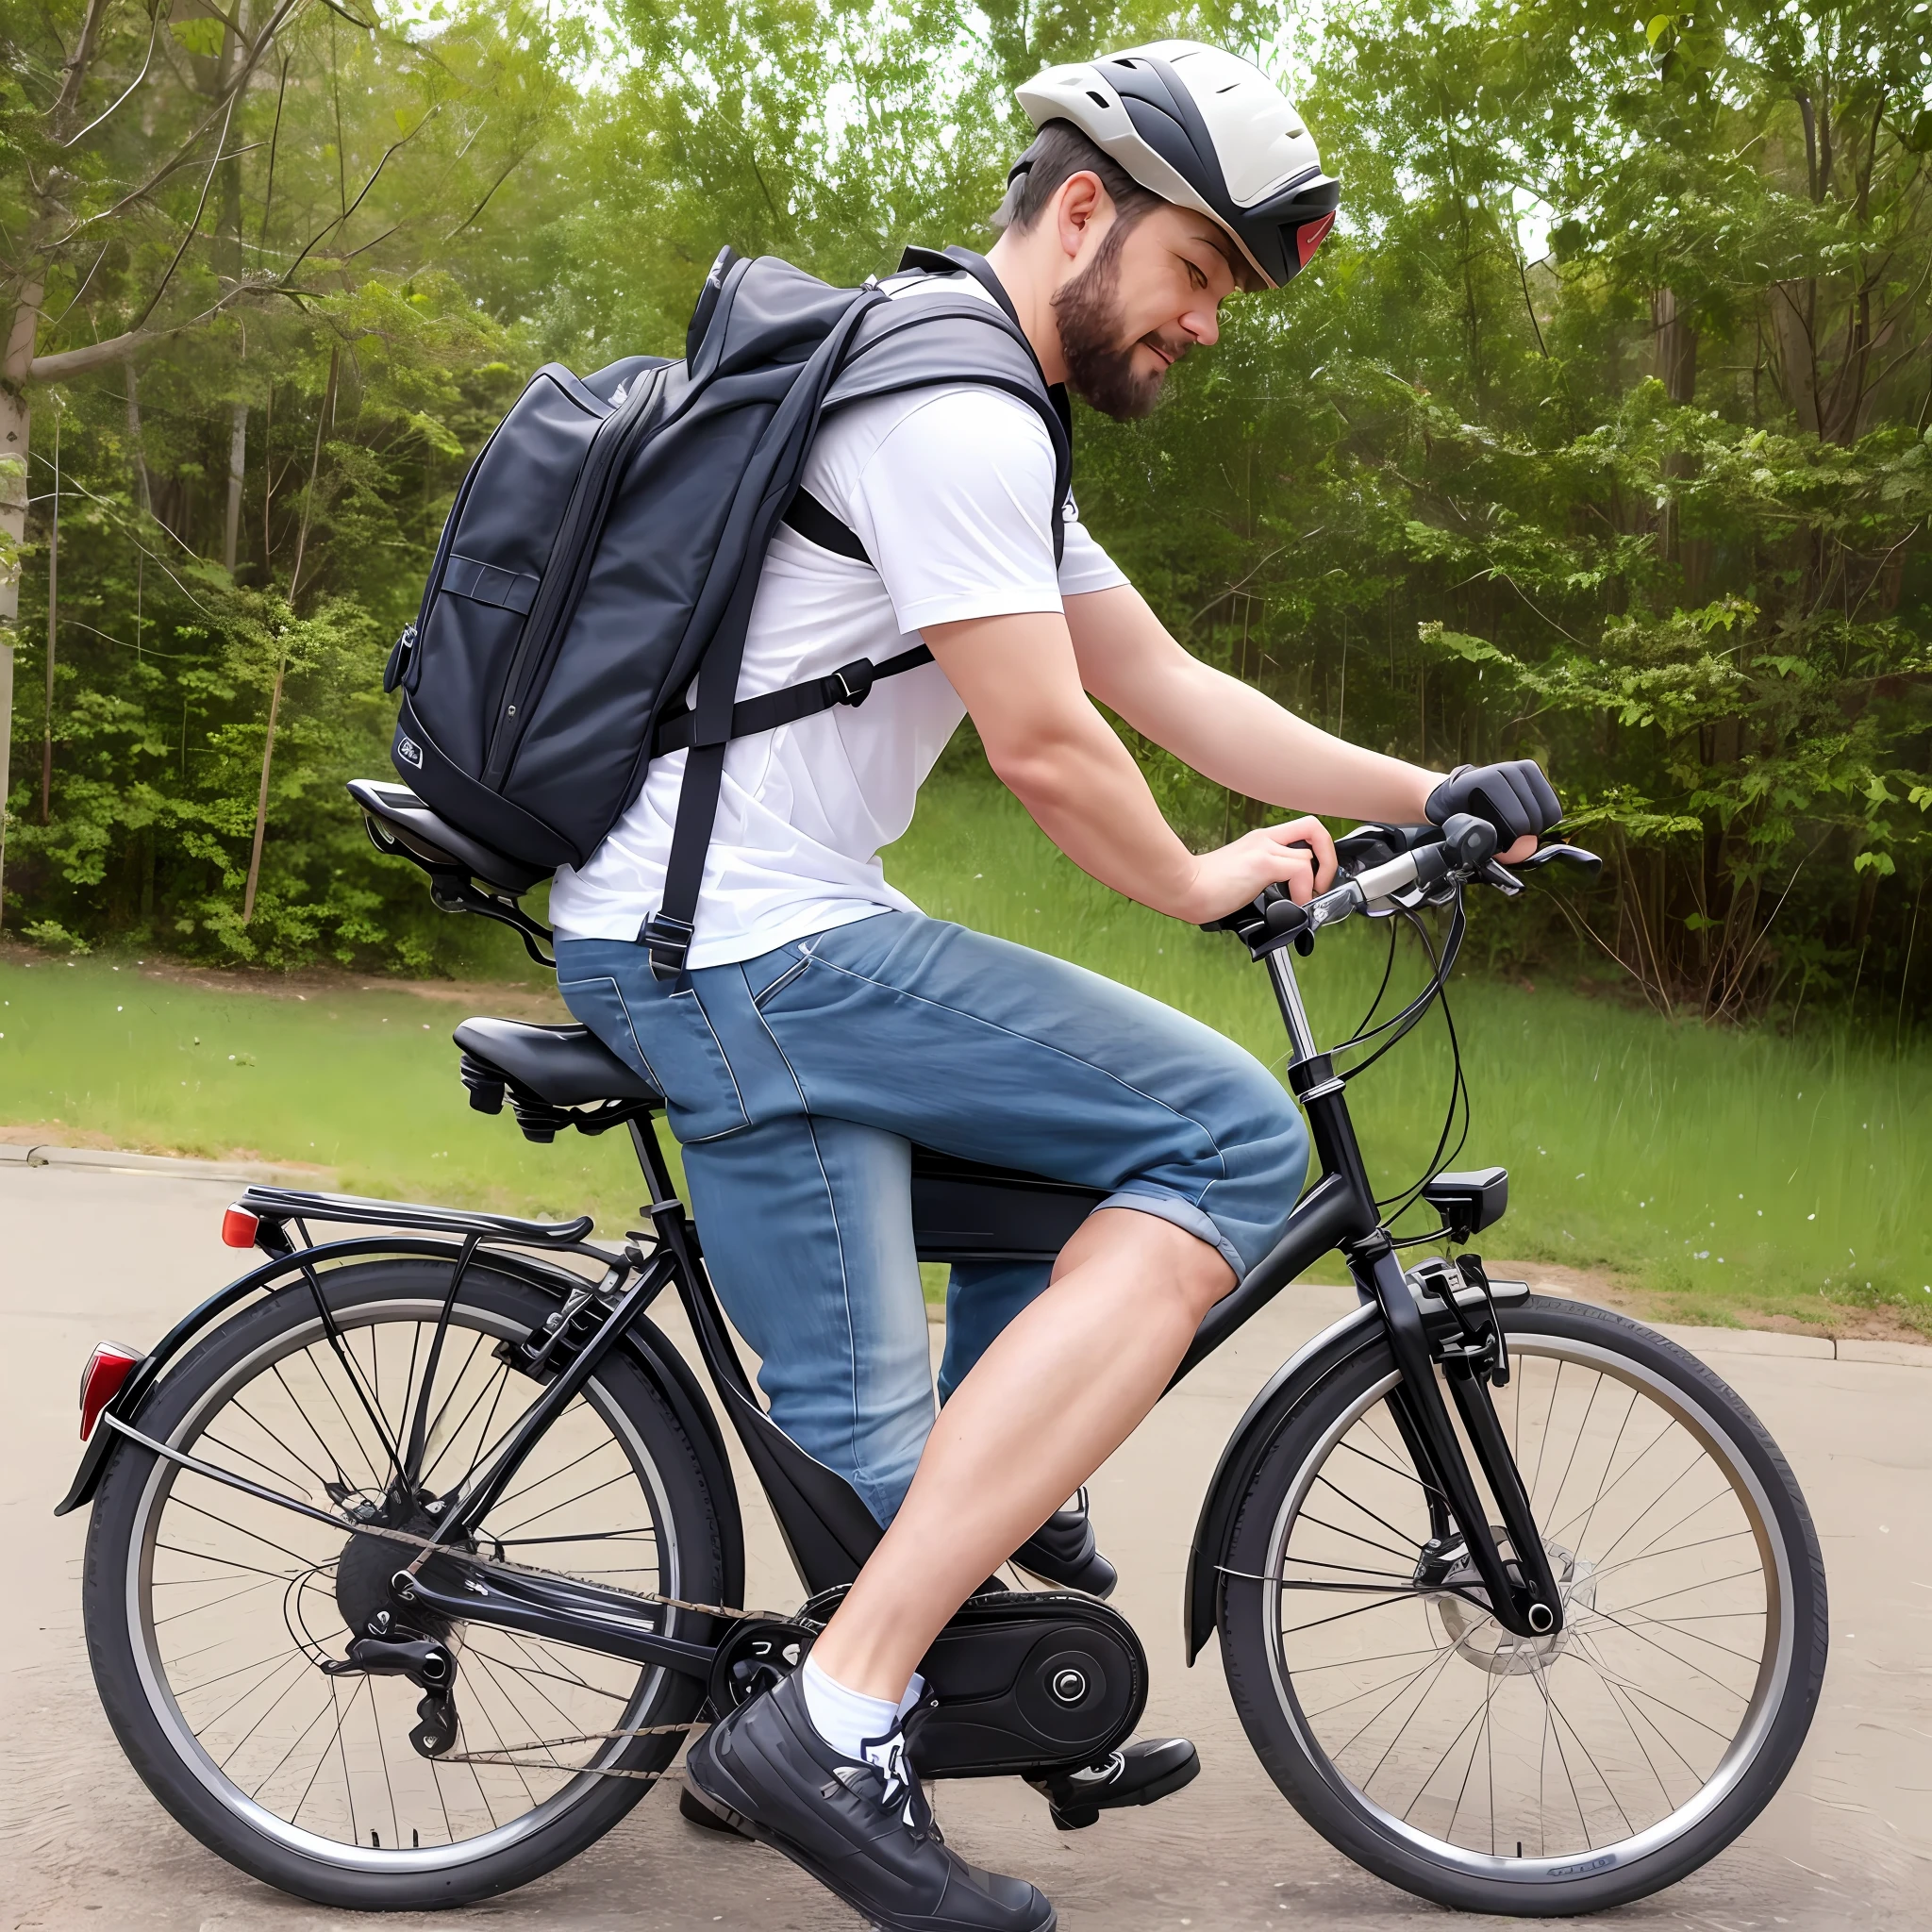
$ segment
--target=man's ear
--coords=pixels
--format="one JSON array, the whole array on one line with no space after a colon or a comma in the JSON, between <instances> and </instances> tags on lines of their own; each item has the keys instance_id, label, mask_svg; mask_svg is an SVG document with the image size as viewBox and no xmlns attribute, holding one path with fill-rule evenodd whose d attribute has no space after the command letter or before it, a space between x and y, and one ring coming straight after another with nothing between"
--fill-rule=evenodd
<instances>
[{"instance_id":1,"label":"man's ear","mask_svg":"<svg viewBox=\"0 0 1932 1932\"><path fill-rule=\"evenodd\" d=\"M1112 212L1111 201L1096 174L1083 170L1069 176L1054 197L1054 210L1060 245L1068 260L1078 257L1087 243L1104 230Z\"/></svg>"}]
</instances>

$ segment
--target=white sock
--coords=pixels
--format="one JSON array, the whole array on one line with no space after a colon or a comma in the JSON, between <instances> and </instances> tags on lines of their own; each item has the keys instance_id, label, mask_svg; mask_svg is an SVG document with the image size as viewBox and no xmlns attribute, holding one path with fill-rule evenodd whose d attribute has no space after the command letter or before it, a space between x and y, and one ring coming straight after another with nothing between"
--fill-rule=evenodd
<instances>
[{"instance_id":1,"label":"white sock","mask_svg":"<svg viewBox=\"0 0 1932 1932\"><path fill-rule=\"evenodd\" d=\"M864 1762L868 1756L863 1747L889 1735L924 1692L924 1678L915 1673L898 1702L866 1695L837 1681L808 1656L802 1669L801 1678L808 1717L817 1733L842 1757Z\"/></svg>"}]
</instances>

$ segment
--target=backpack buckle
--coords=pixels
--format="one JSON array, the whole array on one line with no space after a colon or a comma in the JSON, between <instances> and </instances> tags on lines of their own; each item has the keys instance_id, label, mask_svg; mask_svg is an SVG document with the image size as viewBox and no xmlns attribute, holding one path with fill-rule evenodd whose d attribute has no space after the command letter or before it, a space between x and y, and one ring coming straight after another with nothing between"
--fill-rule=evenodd
<instances>
[{"instance_id":1,"label":"backpack buckle","mask_svg":"<svg viewBox=\"0 0 1932 1932\"><path fill-rule=\"evenodd\" d=\"M683 974L694 926L691 922L678 919L659 911L645 919L639 938L646 947L654 978L661 982L675 980Z\"/></svg>"},{"instance_id":2,"label":"backpack buckle","mask_svg":"<svg viewBox=\"0 0 1932 1932\"><path fill-rule=\"evenodd\" d=\"M861 658L841 667L830 674L827 682L831 702L857 707L864 702L874 683L876 669L871 659Z\"/></svg>"}]
</instances>

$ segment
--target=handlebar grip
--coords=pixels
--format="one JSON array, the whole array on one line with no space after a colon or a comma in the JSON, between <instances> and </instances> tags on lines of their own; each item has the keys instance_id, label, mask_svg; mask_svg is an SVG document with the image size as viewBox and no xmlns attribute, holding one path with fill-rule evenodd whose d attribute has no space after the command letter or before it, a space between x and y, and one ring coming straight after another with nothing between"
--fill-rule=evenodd
<instances>
[{"instance_id":1,"label":"handlebar grip","mask_svg":"<svg viewBox=\"0 0 1932 1932\"><path fill-rule=\"evenodd\" d=\"M1269 933L1274 935L1298 932L1308 924L1307 909L1278 889L1273 889L1280 894L1266 906L1264 922Z\"/></svg>"},{"instance_id":2,"label":"handlebar grip","mask_svg":"<svg viewBox=\"0 0 1932 1932\"><path fill-rule=\"evenodd\" d=\"M1446 819L1442 826L1443 842L1458 867L1476 872L1494 855L1498 845L1498 832L1488 821L1464 813L1457 813Z\"/></svg>"}]
</instances>

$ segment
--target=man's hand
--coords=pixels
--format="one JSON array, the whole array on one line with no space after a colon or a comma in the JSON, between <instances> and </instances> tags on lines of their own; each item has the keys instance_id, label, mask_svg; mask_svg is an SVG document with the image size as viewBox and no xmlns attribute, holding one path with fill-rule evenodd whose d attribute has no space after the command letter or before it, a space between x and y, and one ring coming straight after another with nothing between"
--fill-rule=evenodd
<instances>
[{"instance_id":1,"label":"man's hand","mask_svg":"<svg viewBox=\"0 0 1932 1932\"><path fill-rule=\"evenodd\" d=\"M1227 916L1257 896L1269 885L1285 884L1294 903L1305 904L1319 891L1324 891L1334 882L1338 861L1330 834L1317 818L1301 818L1285 824L1261 827L1224 846L1198 857L1183 916L1200 924Z\"/></svg>"},{"instance_id":2,"label":"man's hand","mask_svg":"<svg viewBox=\"0 0 1932 1932\"><path fill-rule=\"evenodd\" d=\"M1426 799L1425 813L1430 823L1440 826L1453 814L1467 813L1491 824L1507 848L1497 855L1506 863L1520 863L1535 853L1539 834L1556 825L1563 815L1560 803L1540 767L1529 758L1477 767L1460 766L1441 781Z\"/></svg>"}]
</instances>

